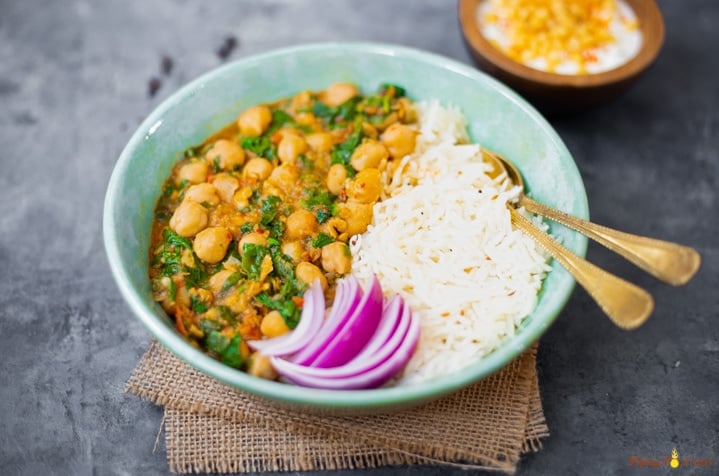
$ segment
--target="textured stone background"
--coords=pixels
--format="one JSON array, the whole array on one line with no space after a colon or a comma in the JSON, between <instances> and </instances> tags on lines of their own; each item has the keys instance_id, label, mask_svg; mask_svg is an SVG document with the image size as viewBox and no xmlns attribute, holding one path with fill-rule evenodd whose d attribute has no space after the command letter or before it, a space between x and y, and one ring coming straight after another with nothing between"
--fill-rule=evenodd
<instances>
[{"instance_id":1,"label":"textured stone background","mask_svg":"<svg viewBox=\"0 0 719 476\"><path fill-rule=\"evenodd\" d=\"M228 61L291 44L330 40L372 40L411 45L469 62L457 28L454 0L292 1L40 1L0 0L0 466L2 474L166 474L164 449L152 450L162 410L123 394L123 385L150 338L122 301L107 267L101 236L101 211L105 187L117 156L142 118L185 82L221 64L217 52L228 35L239 40ZM676 445L683 457L714 458L713 470L682 468L681 474L715 474L719 469L719 295L717 231L717 179L719 175L719 61L719 3L714 0L660 1L667 23L666 45L655 67L621 100L576 118L553 121L584 174L593 220L624 230L688 243L701 251L705 264L692 283L681 289L663 285L597 246L590 246L589 259L649 289L658 303L652 319L638 331L627 333L614 328L582 290L577 290L559 320L542 340L539 359L543 400L552 434L541 453L524 458L518 474L638 474L628 467L628 456L663 457ZM468 474L463 471L429 467L356 471L360 474ZM170 76L160 74L163 54L175 60ZM162 82L154 97L148 95L148 81L155 76Z\"/></svg>"}]
</instances>

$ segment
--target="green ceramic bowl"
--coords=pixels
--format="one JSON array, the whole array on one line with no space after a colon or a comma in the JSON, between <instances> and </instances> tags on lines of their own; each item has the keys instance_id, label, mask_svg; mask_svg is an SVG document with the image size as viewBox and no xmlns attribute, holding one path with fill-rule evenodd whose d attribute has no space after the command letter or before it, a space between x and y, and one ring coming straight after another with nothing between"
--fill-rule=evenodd
<instances>
[{"instance_id":1,"label":"green ceramic bowl","mask_svg":"<svg viewBox=\"0 0 719 476\"><path fill-rule=\"evenodd\" d=\"M135 315L143 322L154 337L176 355L202 372L238 389L274 402L311 411L352 413L356 414L386 411L415 405L455 391L497 371L525 350L542 335L560 312L573 290L574 281L566 271L555 263L543 286L537 308L516 333L491 354L456 373L415 386L357 391L334 391L303 388L257 378L224 365L193 348L174 330L172 321L152 299L148 272L149 242L153 211L163 183L182 150L203 141L209 134L234 120L240 111L251 105L288 96L305 89L319 90L336 81L352 81L368 92L385 82L403 85L414 100L436 98L446 104L459 105L467 118L472 139L513 159L526 177L530 191L536 199L580 217L588 218L587 200L581 177L567 149L551 126L526 102L506 87L471 67L440 56L398 46L366 43L327 43L288 48L244 59L217 69L193 81L162 103L139 127L120 156L109 183L104 206L104 239L110 265L119 289ZM570 249L582 256L586 253L587 238L551 223L551 231Z\"/></svg>"}]
</instances>

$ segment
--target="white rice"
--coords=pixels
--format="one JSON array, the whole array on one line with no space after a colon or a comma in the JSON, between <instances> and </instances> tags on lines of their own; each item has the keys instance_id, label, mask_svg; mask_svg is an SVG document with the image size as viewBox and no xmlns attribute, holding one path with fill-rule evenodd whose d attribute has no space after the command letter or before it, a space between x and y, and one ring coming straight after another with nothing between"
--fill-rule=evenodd
<instances>
[{"instance_id":1,"label":"white rice","mask_svg":"<svg viewBox=\"0 0 719 476\"><path fill-rule=\"evenodd\" d=\"M519 189L508 187L504 176L494 181L485 174L489 168L482 160L480 146L467 144L466 122L458 109L442 107L437 101L418 103L419 133L415 153L402 159L401 166L388 180L385 198L374 206L374 220L365 233L353 237L350 243L353 256L352 272L365 286L374 272L378 277L386 295L400 293L408 302L421 323L420 343L398 384L412 384L453 372L481 358L494 350L536 306L538 292L548 269L546 257L529 237L512 228L506 202L517 199Z\"/></svg>"}]
</instances>

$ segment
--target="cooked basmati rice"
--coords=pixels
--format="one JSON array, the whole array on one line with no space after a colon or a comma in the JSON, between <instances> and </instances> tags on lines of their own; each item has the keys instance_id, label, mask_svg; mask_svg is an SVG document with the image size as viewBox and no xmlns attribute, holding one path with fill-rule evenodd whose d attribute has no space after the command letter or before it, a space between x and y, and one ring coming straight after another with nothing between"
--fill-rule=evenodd
<instances>
[{"instance_id":1,"label":"cooked basmati rice","mask_svg":"<svg viewBox=\"0 0 719 476\"><path fill-rule=\"evenodd\" d=\"M417 349L397 384L412 384L453 372L481 358L494 350L536 306L538 293L549 266L545 255L529 237L512 228L506 202L516 200L520 189L510 186L504 176L493 180L486 173L491 169L482 159L480 146L468 143L464 117L458 109L442 106L436 101L418 103L419 133L415 152L401 161L397 169L384 177L386 184L383 200L375 204L373 221L364 234L353 237L350 243L353 256L352 272L366 286L373 273L377 275L386 294L400 293L407 301L421 324L421 338Z\"/></svg>"}]
</instances>

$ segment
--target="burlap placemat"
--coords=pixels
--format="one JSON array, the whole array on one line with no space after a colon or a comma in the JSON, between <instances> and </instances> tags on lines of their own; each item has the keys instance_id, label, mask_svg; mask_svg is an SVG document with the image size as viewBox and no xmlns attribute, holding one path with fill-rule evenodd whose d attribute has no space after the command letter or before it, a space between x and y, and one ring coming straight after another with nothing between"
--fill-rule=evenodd
<instances>
[{"instance_id":1,"label":"burlap placemat","mask_svg":"<svg viewBox=\"0 0 719 476\"><path fill-rule=\"evenodd\" d=\"M237 472L292 471L355 468L424 463L437 463L514 472L522 452L535 451L541 447L540 439L549 435L542 410L535 367L536 347L525 353L501 371L457 393L417 408L389 414L347 417L310 415L289 409L280 408L226 386L200 373L153 341L126 385L129 392L165 406L165 433L168 462L171 470L177 472Z\"/></svg>"}]
</instances>

